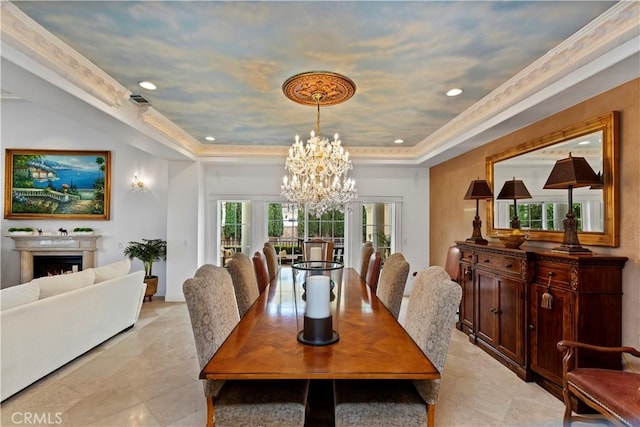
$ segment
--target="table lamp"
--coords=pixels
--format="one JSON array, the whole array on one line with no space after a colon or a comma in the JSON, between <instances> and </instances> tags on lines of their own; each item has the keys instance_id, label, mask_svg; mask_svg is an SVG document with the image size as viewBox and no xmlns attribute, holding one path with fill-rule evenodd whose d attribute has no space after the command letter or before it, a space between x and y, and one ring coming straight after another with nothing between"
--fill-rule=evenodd
<instances>
[{"instance_id":1,"label":"table lamp","mask_svg":"<svg viewBox=\"0 0 640 427\"><path fill-rule=\"evenodd\" d=\"M498 195L497 199L512 199L513 201L514 215L510 224L512 229L520 229L520 225L518 217L516 199L530 199L532 197L521 179L516 181L515 176L512 180L506 181Z\"/></svg>"},{"instance_id":2,"label":"table lamp","mask_svg":"<svg viewBox=\"0 0 640 427\"><path fill-rule=\"evenodd\" d=\"M471 237L465 240L466 242L484 245L488 244L488 241L482 237L481 230L481 225L482 223L479 216L479 199L491 199L493 196L492 192L487 182L478 178L478 179L472 181L464 197L464 200L476 200L476 213L473 222L473 232Z\"/></svg>"},{"instance_id":3,"label":"table lamp","mask_svg":"<svg viewBox=\"0 0 640 427\"><path fill-rule=\"evenodd\" d=\"M579 242L577 231L577 223L573 209L573 199L572 201L573 188L597 186L601 183L600 179L587 162L584 157L572 157L570 152L569 157L556 162L543 188L546 189L568 189L568 210L566 217L563 221L564 233L562 245L553 249L554 252L571 253L592 253L589 249L582 247Z\"/></svg>"}]
</instances>

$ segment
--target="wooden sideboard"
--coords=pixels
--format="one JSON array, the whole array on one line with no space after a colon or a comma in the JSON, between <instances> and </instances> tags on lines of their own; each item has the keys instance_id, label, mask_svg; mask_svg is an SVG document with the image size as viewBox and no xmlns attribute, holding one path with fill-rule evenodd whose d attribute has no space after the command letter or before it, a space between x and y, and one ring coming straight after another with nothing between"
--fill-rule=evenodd
<instances>
[{"instance_id":1,"label":"wooden sideboard","mask_svg":"<svg viewBox=\"0 0 640 427\"><path fill-rule=\"evenodd\" d=\"M480 245L464 242L455 242L460 249L460 281L463 291L458 328L469 335L469 340L483 349L526 381L534 381L562 400L562 353L555 347L558 341L565 339L607 346L620 346L621 339L622 270L628 258L596 255L570 255L529 248L522 250L490 245ZM576 360L578 366L621 369L620 357L581 351Z\"/></svg>"}]
</instances>

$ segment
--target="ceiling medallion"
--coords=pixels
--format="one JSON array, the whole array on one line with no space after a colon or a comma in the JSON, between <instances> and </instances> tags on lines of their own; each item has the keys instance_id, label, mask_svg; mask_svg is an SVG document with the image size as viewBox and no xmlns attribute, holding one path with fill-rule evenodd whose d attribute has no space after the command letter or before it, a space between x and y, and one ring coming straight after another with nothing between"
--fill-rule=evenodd
<instances>
[{"instance_id":1,"label":"ceiling medallion","mask_svg":"<svg viewBox=\"0 0 640 427\"><path fill-rule=\"evenodd\" d=\"M354 82L346 76L336 73L325 71L318 71L316 72L307 72L298 74L291 77L284 82L282 89L286 97L293 101L304 105L317 106L327 106L341 103L349 99L355 94L356 86Z\"/></svg>"},{"instance_id":2,"label":"ceiling medallion","mask_svg":"<svg viewBox=\"0 0 640 427\"><path fill-rule=\"evenodd\" d=\"M287 174L283 179L281 194L285 199L304 208L313 215L320 217L323 213L335 209L342 211L345 205L354 200L357 196L355 181L347 175L352 166L348 152L342 146L337 133L332 141L320 135L320 106L334 105L348 100L355 92L355 84L345 76L328 72L309 72L296 75L286 80L283 86L283 91L288 98L303 105L313 105L317 107L316 132L312 132L305 145L297 135L285 163Z\"/></svg>"}]
</instances>

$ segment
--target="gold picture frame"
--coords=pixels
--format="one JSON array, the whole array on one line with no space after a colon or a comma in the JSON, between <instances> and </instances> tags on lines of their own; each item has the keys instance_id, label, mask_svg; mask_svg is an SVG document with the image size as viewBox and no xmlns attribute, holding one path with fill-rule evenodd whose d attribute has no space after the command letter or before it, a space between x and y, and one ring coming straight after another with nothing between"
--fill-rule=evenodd
<instances>
[{"instance_id":1,"label":"gold picture frame","mask_svg":"<svg viewBox=\"0 0 640 427\"><path fill-rule=\"evenodd\" d=\"M5 200L4 219L66 219L109 220L110 213L111 151L69 150L5 149Z\"/></svg>"}]
</instances>

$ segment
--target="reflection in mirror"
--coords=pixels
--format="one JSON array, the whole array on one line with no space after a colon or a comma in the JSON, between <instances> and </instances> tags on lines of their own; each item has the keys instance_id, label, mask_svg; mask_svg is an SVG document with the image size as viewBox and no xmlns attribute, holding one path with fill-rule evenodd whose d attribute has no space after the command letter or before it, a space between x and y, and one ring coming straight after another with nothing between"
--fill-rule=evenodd
<instances>
[{"instance_id":1,"label":"reflection in mirror","mask_svg":"<svg viewBox=\"0 0 640 427\"><path fill-rule=\"evenodd\" d=\"M495 193L508 180L515 178L523 181L533 198L517 203L517 214L522 229L528 231L529 240L562 241L563 233L563 221L568 210L567 191L542 189L556 161L571 156L584 157L594 171L602 176L603 185L573 189L573 209L577 216L580 243L588 245L617 246L618 237L616 220L617 166L617 113L613 112L530 142L487 158L487 180ZM496 199L487 204L488 235L510 227L510 222L514 214L513 202Z\"/></svg>"},{"instance_id":2,"label":"reflection in mirror","mask_svg":"<svg viewBox=\"0 0 640 427\"><path fill-rule=\"evenodd\" d=\"M532 197L519 202L517 215L522 229L537 230L563 231L563 220L568 209L566 191L562 191L543 189L544 184L557 160L567 158L570 152L573 157L584 157L595 172L602 171L602 130L586 135L499 162L494 165L494 181L499 185L515 177L523 182L530 191ZM603 190L584 187L573 189L573 203L578 223L578 231L593 231L602 232L604 228L603 217L604 207ZM497 198L494 201L494 228L499 229L510 228L510 220L514 217L513 204L510 200L501 200Z\"/></svg>"}]
</instances>

